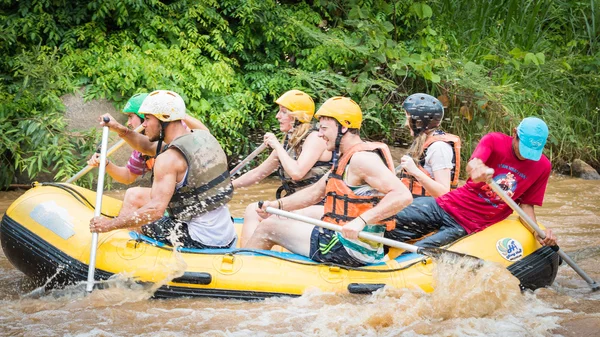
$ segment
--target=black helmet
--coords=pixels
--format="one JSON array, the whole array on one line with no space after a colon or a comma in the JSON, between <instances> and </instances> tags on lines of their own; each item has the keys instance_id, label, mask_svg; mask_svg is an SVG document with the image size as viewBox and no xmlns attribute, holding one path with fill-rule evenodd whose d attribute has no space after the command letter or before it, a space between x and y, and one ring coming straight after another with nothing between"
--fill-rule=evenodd
<instances>
[{"instance_id":1,"label":"black helmet","mask_svg":"<svg viewBox=\"0 0 600 337\"><path fill-rule=\"evenodd\" d=\"M402 107L410 116L409 123L415 137L417 136L426 130L437 128L439 126L444 114L444 108L438 99L430 95L421 93L417 93L410 96L403 102Z\"/></svg>"}]
</instances>

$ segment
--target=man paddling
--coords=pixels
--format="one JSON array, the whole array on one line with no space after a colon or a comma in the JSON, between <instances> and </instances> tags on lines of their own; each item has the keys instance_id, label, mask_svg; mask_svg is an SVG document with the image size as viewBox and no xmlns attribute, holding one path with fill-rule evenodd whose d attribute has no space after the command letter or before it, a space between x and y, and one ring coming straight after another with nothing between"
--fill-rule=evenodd
<instances>
[{"instance_id":1,"label":"man paddling","mask_svg":"<svg viewBox=\"0 0 600 337\"><path fill-rule=\"evenodd\" d=\"M165 151L158 151L154 165L152 185L149 202L139 208L134 207L122 209L118 217L113 219L98 217L92 218L89 229L93 232L106 232L122 228L130 228L139 230L146 235L169 244L175 244L171 238L171 231L176 230L177 240L187 247L198 248L228 248L234 243L236 236L229 210L225 204L232 198L233 190L227 168L227 157L217 141L207 130L188 130L182 122L185 117L185 103L179 95L171 91L158 90L149 94L138 111L146 116L143 125L146 131L146 137L125 129L113 120L108 123L109 128L115 131L133 147L143 153L147 153L153 149L162 149L163 141L169 144ZM171 217L163 217L168 206Z\"/></svg>"},{"instance_id":2,"label":"man paddling","mask_svg":"<svg viewBox=\"0 0 600 337\"><path fill-rule=\"evenodd\" d=\"M540 118L527 117L513 131L512 137L498 132L490 133L482 138L473 153L466 169L470 177L465 185L436 198L419 198L397 215L397 225L394 230L386 232L385 237L400 241L414 239L437 230L438 232L414 244L423 247L443 246L465 235L477 232L505 219L512 213L512 209L485 183L492 177L511 198L520 204L525 213L535 221L534 206L541 206L551 169L551 163L542 152L548 136L548 128ZM541 244L551 246L556 245L556 238L550 229L545 229L546 238L542 240L536 233L536 237Z\"/></svg>"},{"instance_id":3,"label":"man paddling","mask_svg":"<svg viewBox=\"0 0 600 337\"><path fill-rule=\"evenodd\" d=\"M280 245L295 253L306 256L318 262L328 262L351 266L360 266L381 261L384 256L383 245L358 238L358 233L363 230L382 237L386 227L389 231L395 224L392 216L412 202L412 195L395 174L389 147L381 143L364 142L359 135L362 118L362 112L359 106L349 98L341 97L333 97L325 102L314 116L320 121L319 136L326 141L328 151L334 151L333 170L313 185L290 196L278 200L265 202L257 211L264 220L260 224L249 241L247 248L269 249L276 244ZM299 210L298 213L342 225L342 234L298 221L271 216L265 212L267 206L288 210ZM325 206L314 205L326 197Z\"/></svg>"}]
</instances>

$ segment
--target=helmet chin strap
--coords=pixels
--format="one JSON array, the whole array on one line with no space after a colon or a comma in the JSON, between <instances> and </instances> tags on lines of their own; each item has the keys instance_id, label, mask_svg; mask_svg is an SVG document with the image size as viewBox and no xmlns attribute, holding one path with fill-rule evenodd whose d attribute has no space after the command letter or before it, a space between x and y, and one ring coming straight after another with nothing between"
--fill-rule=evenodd
<instances>
[{"instance_id":1,"label":"helmet chin strap","mask_svg":"<svg viewBox=\"0 0 600 337\"><path fill-rule=\"evenodd\" d=\"M341 140L345 133L346 132L342 132L342 128L343 128L341 124L338 124L338 131L335 143L335 148L332 154L332 161L334 169L334 173L336 171L339 158Z\"/></svg>"},{"instance_id":2,"label":"helmet chin strap","mask_svg":"<svg viewBox=\"0 0 600 337\"><path fill-rule=\"evenodd\" d=\"M168 123L169 122L166 122L160 121L160 126L161 126L159 134L159 138L157 146L156 153L155 157L159 155L162 151L162 144L164 140L165 135L164 134L164 130L166 127Z\"/></svg>"}]
</instances>

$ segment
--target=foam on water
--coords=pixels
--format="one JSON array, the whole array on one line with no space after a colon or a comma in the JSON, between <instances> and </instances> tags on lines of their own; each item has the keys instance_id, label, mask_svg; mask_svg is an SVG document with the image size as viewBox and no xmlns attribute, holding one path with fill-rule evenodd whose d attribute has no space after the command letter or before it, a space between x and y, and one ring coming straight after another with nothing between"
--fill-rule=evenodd
<instances>
[{"instance_id":1,"label":"foam on water","mask_svg":"<svg viewBox=\"0 0 600 337\"><path fill-rule=\"evenodd\" d=\"M434 270L435 291L427 294L419 289L398 289L384 288L369 296L328 293L313 289L299 298L273 298L258 302L245 302L233 300L178 299L174 300L148 300L155 289L172 278L182 274L186 266L175 250L171 259L163 268L170 268L169 278L152 287L136 284L124 274L106 283L106 287L86 295L84 283L34 299L24 298L18 301L2 301L0 311L0 327L3 332L22 331L23 335L118 336L128 335L155 336L174 334L212 336L338 336L503 336L508 335L531 336L545 336L558 326L560 315L571 311L556 309L539 299L537 294L520 292L517 280L505 268L489 263L480 264L469 260L440 260Z\"/></svg>"}]
</instances>

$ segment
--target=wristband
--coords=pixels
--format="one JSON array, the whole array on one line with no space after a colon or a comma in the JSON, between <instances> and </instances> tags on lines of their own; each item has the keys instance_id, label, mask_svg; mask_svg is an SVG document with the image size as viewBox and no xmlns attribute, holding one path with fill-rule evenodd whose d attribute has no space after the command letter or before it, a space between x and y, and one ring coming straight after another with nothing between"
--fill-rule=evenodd
<instances>
[{"instance_id":1,"label":"wristband","mask_svg":"<svg viewBox=\"0 0 600 337\"><path fill-rule=\"evenodd\" d=\"M359 214L358 218L359 218L363 221L366 226L367 224L367 223Z\"/></svg>"}]
</instances>

